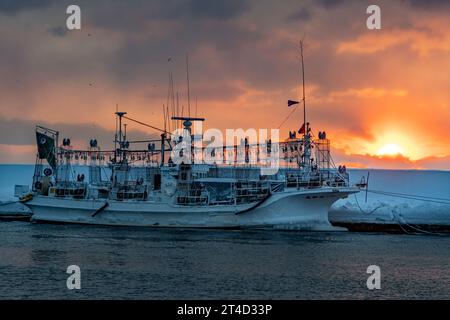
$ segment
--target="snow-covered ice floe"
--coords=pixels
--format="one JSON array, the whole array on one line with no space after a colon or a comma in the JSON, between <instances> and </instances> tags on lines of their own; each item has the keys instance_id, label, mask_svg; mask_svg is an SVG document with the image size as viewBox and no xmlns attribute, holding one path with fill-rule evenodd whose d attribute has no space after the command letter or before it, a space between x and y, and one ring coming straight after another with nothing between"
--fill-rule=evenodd
<instances>
[{"instance_id":1,"label":"snow-covered ice floe","mask_svg":"<svg viewBox=\"0 0 450 320\"><path fill-rule=\"evenodd\" d=\"M408 196L404 197L390 196L369 192L365 200L366 195L364 191L334 203L329 212L329 219L333 225L344 226L352 230L422 232L437 230L442 231L450 231L450 201L444 199L450 199L450 172L442 171L410 171L370 170L369 190L377 190L388 193L392 192L406 195L425 196L420 200L414 200ZM353 170L350 175L355 179L363 175L367 175L367 170Z\"/></svg>"},{"instance_id":2,"label":"snow-covered ice floe","mask_svg":"<svg viewBox=\"0 0 450 320\"><path fill-rule=\"evenodd\" d=\"M31 212L30 209L21 203L14 201L7 201L1 202L0 200L0 219L25 220L29 220L31 216Z\"/></svg>"}]
</instances>

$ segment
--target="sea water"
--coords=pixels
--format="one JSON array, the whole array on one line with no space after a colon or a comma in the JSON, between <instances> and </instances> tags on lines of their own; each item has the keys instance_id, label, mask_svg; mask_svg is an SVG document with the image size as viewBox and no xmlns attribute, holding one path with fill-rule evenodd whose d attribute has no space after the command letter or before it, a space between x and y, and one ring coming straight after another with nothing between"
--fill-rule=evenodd
<instances>
[{"instance_id":1,"label":"sea water","mask_svg":"<svg viewBox=\"0 0 450 320\"><path fill-rule=\"evenodd\" d=\"M450 299L450 237L423 235L397 235L339 232L335 233L286 231L161 229L67 225L45 225L20 222L0 222L0 299L212 299ZM369 290L367 286L367 268L372 265L379 266L381 274L381 289ZM66 272L69 265L77 265L80 269L80 290L69 290L66 283L69 276Z\"/></svg>"}]
</instances>

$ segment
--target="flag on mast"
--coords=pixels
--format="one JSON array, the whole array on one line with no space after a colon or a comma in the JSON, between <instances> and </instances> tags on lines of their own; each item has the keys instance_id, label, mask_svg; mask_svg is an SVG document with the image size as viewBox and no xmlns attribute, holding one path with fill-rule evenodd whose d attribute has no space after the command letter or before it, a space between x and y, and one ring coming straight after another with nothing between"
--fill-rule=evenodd
<instances>
[{"instance_id":1,"label":"flag on mast","mask_svg":"<svg viewBox=\"0 0 450 320\"><path fill-rule=\"evenodd\" d=\"M287 104L289 108L291 106L300 103L298 101L290 100L288 100Z\"/></svg>"},{"instance_id":2,"label":"flag on mast","mask_svg":"<svg viewBox=\"0 0 450 320\"><path fill-rule=\"evenodd\" d=\"M299 134L305 134L305 125L303 122L303 124L299 130L298 131Z\"/></svg>"}]
</instances>

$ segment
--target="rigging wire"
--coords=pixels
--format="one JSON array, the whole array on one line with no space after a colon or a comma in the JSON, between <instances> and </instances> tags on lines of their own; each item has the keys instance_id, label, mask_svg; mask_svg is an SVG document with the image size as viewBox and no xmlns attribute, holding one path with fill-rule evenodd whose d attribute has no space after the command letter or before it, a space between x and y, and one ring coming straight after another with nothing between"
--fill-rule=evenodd
<instances>
[{"instance_id":1,"label":"rigging wire","mask_svg":"<svg viewBox=\"0 0 450 320\"><path fill-rule=\"evenodd\" d=\"M366 190L371 193L378 194L393 197L402 198L407 199L420 201L433 203L437 203L441 204L450 205L450 199L442 199L445 201L430 199L428 199L420 196L414 195L400 194L387 192L372 190Z\"/></svg>"},{"instance_id":2,"label":"rigging wire","mask_svg":"<svg viewBox=\"0 0 450 320\"><path fill-rule=\"evenodd\" d=\"M382 195L394 197L414 200L426 202L438 203L450 205L450 202L438 201L433 199L446 200L450 200L450 199L439 198L426 196L414 195L410 195L402 193L385 192L381 191L371 190L366 191ZM394 220L398 225L403 232L410 235L415 233L408 232L403 226L407 226L420 234L427 234L441 236L448 236L448 234L441 233L437 232L432 232L421 229L419 227L408 224L403 218L400 222L400 217L393 211ZM369 212L365 212L361 207L358 201L356 194L355 195L356 204L361 212L367 214L371 214L381 207L381 205Z\"/></svg>"},{"instance_id":3,"label":"rigging wire","mask_svg":"<svg viewBox=\"0 0 450 320\"><path fill-rule=\"evenodd\" d=\"M416 195L401 193L392 192L376 190L371 190L369 191L377 192L388 193L393 195L404 196L421 198L435 200L445 201L450 202L450 198L445 198L433 197L421 195Z\"/></svg>"},{"instance_id":4,"label":"rigging wire","mask_svg":"<svg viewBox=\"0 0 450 320\"><path fill-rule=\"evenodd\" d=\"M300 104L296 104L294 108L290 112L287 116L280 124L278 127L279 130L283 124L288 120L297 109ZM302 100L303 102L303 99Z\"/></svg>"},{"instance_id":5,"label":"rigging wire","mask_svg":"<svg viewBox=\"0 0 450 320\"><path fill-rule=\"evenodd\" d=\"M128 116L124 116L122 117L128 120L132 121L139 124L153 129L167 134L171 135L171 133L167 131L150 125L140 121L127 117Z\"/></svg>"}]
</instances>

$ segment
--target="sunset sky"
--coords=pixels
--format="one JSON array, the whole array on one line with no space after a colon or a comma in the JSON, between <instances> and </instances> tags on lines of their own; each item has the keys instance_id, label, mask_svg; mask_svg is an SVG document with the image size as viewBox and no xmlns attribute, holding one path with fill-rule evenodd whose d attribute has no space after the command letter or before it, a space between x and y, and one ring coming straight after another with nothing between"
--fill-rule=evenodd
<instances>
[{"instance_id":1,"label":"sunset sky","mask_svg":"<svg viewBox=\"0 0 450 320\"><path fill-rule=\"evenodd\" d=\"M304 38L308 118L315 132L325 130L332 143L335 161L355 167L429 169L450 169L450 1L442 0L365 1L355 0L277 1L247 0L133 0L129 1L85 0L1 0L0 9L0 163L33 163L36 151L33 127L40 124L59 130L79 147L85 147L90 138L95 137L105 148L111 145L116 104L134 118L163 127L162 105L166 103L169 71L174 73L175 90L179 92L180 104L187 105L185 54L189 53L191 109L193 113L198 99L198 115L207 118L206 128L277 128L289 112L286 101L301 98L301 76L298 55L298 41ZM66 27L66 7L74 3L81 7L81 30L69 31ZM381 7L381 30L368 30L366 9L372 3ZM280 129L283 136L301 126L303 116L300 107ZM152 131L130 125L132 134L138 137L148 136Z\"/></svg>"}]
</instances>

